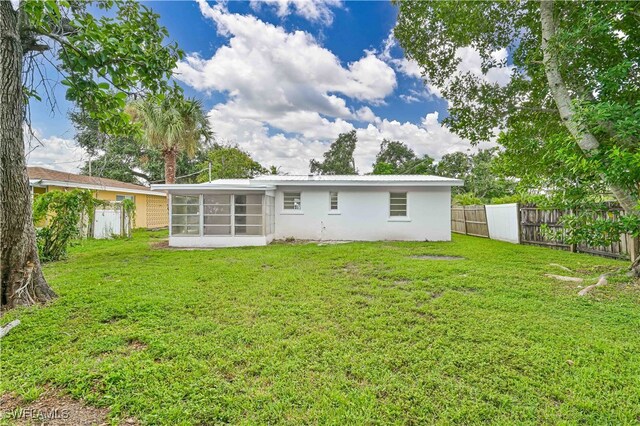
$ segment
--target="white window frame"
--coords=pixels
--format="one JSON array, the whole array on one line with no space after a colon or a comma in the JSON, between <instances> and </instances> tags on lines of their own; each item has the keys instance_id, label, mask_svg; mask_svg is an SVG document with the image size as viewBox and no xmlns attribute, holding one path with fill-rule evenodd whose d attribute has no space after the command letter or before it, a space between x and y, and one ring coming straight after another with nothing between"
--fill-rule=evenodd
<instances>
[{"instance_id":1,"label":"white window frame","mask_svg":"<svg viewBox=\"0 0 640 426\"><path fill-rule=\"evenodd\" d=\"M118 202L122 201L126 199L130 200L134 202L135 202L135 197L134 195L122 194L116 194L115 201ZM122 197L122 199L118 201L118 197Z\"/></svg>"},{"instance_id":2,"label":"white window frame","mask_svg":"<svg viewBox=\"0 0 640 426\"><path fill-rule=\"evenodd\" d=\"M201 198L202 198L202 209L201 207L202 215L202 231L201 235L204 237L228 237L233 236L233 224L234 220L233 216L234 204L234 194L203 194ZM222 196L227 196L229 204L221 204L229 207L229 214L204 214L205 207L204 200L205 195ZM204 216L211 216L230 217L230 223L227 225L215 225L209 224L205 225L204 220ZM230 226L230 234L205 234L204 231L206 226L211 227L217 227ZM214 205L212 204L206 204L209 205Z\"/></svg>"},{"instance_id":3,"label":"white window frame","mask_svg":"<svg viewBox=\"0 0 640 426\"><path fill-rule=\"evenodd\" d=\"M232 196L232 237L266 237L266 230L264 225L265 217L265 208L264 204L266 195L264 194L237 194L233 193ZM262 233L257 235L255 234L236 234L236 215L235 210L236 204L235 197L239 195L243 195L248 196L253 195L257 195L261 197L261 204L239 204L244 206L255 205L261 205L261 214L239 214L239 216L250 217L262 216L261 224L241 224L238 226L253 227L261 227Z\"/></svg>"},{"instance_id":4,"label":"white window frame","mask_svg":"<svg viewBox=\"0 0 640 426\"><path fill-rule=\"evenodd\" d=\"M338 191L329 191L329 210L328 214L333 215L339 215L340 213L339 206L340 208L340 196ZM334 210L333 205L333 196L335 193L335 203L336 207Z\"/></svg>"},{"instance_id":5,"label":"white window frame","mask_svg":"<svg viewBox=\"0 0 640 426\"><path fill-rule=\"evenodd\" d=\"M302 209L304 205L303 198L303 192L301 191L283 191L282 194L282 207L281 214L288 214L293 215L300 214L304 214L303 209ZM285 199L287 195L288 194L299 194L300 202L300 208L298 209L287 209L285 206Z\"/></svg>"},{"instance_id":6,"label":"white window frame","mask_svg":"<svg viewBox=\"0 0 640 426\"><path fill-rule=\"evenodd\" d=\"M397 192L389 192L388 201L388 221L393 222L404 222L411 221L409 214L409 194L406 190L401 192L399 191ZM392 206L391 201L393 196L399 194L404 194L405 198L405 216L392 216L391 214Z\"/></svg>"},{"instance_id":7,"label":"white window frame","mask_svg":"<svg viewBox=\"0 0 640 426\"><path fill-rule=\"evenodd\" d=\"M170 194L169 201L169 235L172 237L201 237L203 234L203 198L202 194ZM198 197L198 204L197 204L199 211L198 215L199 219L198 230L199 230L198 234L173 234L173 215L174 196ZM175 216L195 216L195 214L178 214ZM196 205L195 203L190 205ZM177 225L178 226L183 226L183 225ZM189 225L191 226L195 226L195 225ZM185 226L190 226L188 225L184 225Z\"/></svg>"}]
</instances>

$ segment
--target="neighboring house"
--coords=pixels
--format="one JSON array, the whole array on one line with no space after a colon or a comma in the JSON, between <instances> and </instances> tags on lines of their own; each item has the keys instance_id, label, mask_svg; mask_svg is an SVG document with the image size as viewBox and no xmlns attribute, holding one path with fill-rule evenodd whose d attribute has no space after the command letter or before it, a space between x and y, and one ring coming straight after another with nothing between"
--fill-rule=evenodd
<instances>
[{"instance_id":1,"label":"neighboring house","mask_svg":"<svg viewBox=\"0 0 640 426\"><path fill-rule=\"evenodd\" d=\"M451 187L464 184L461 180L425 175L359 175L326 176L263 176L251 179L223 179L201 184L168 184L152 185L153 191L166 191L170 196L170 232L169 245L179 247L213 247L265 245L275 239L348 240L366 240L448 241L451 237Z\"/></svg>"},{"instance_id":2,"label":"neighboring house","mask_svg":"<svg viewBox=\"0 0 640 426\"><path fill-rule=\"evenodd\" d=\"M74 174L40 167L28 167L29 182L34 194L44 193L53 190L88 189L93 191L95 198L107 201L121 201L125 199L130 199L134 201L136 206L134 227L141 228L158 228L168 226L168 216L167 197L164 193L153 192L147 187L105 178Z\"/></svg>"}]
</instances>

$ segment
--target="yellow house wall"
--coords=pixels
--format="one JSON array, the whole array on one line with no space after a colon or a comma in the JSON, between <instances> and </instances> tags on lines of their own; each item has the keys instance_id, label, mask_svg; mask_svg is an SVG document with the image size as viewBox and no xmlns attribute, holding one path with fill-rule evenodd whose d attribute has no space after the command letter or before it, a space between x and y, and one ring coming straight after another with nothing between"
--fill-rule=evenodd
<instances>
[{"instance_id":1,"label":"yellow house wall","mask_svg":"<svg viewBox=\"0 0 640 426\"><path fill-rule=\"evenodd\" d=\"M168 226L168 218L167 201L166 197L142 194L130 194L118 192L97 190L95 197L101 200L112 201L116 201L116 195L134 195L134 200L136 207L134 225L135 228L151 228L164 227Z\"/></svg>"},{"instance_id":2,"label":"yellow house wall","mask_svg":"<svg viewBox=\"0 0 640 426\"><path fill-rule=\"evenodd\" d=\"M159 228L168 226L168 210L167 197L142 194L133 194L115 191L99 190L93 191L95 198L106 201L116 201L116 195L133 195L136 207L134 223L134 228ZM49 186L46 191L58 190L63 191L74 189L65 187Z\"/></svg>"}]
</instances>

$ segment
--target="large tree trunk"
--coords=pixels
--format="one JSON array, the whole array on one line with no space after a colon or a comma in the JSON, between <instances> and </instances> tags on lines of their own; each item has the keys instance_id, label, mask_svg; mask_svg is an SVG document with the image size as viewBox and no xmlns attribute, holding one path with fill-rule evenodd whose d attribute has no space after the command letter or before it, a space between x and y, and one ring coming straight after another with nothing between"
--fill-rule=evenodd
<instances>
[{"instance_id":1,"label":"large tree trunk","mask_svg":"<svg viewBox=\"0 0 640 426\"><path fill-rule=\"evenodd\" d=\"M599 148L600 144L596 137L589 132L581 129L574 117L571 96L561 74L558 58L553 48L549 45L549 41L553 38L556 32L556 25L554 15L554 0L542 0L540 5L542 37L541 45L545 70L551 93L554 99L564 124L570 133L576 140L579 146L585 154L589 155L594 151ZM610 185L610 190L626 213L640 216L640 211L630 191L615 185Z\"/></svg>"},{"instance_id":2,"label":"large tree trunk","mask_svg":"<svg viewBox=\"0 0 640 426\"><path fill-rule=\"evenodd\" d=\"M19 32L19 15L12 7L10 1L0 1L0 192L1 302L2 308L10 308L22 305L29 305L50 300L55 296L43 276L36 246L35 230L32 219L31 195L26 168L23 131L24 114L23 95L21 77L23 53Z\"/></svg>"},{"instance_id":3,"label":"large tree trunk","mask_svg":"<svg viewBox=\"0 0 640 426\"><path fill-rule=\"evenodd\" d=\"M175 182L176 174L177 154L176 150L174 148L163 151L163 153L165 164L165 184L174 184Z\"/></svg>"},{"instance_id":4,"label":"large tree trunk","mask_svg":"<svg viewBox=\"0 0 640 426\"><path fill-rule=\"evenodd\" d=\"M554 16L554 0L541 0L540 9L542 36L541 46L545 70L551 93L554 99L564 124L570 133L576 140L578 145L586 155L591 155L593 151L599 148L600 144L596 137L588 131L581 129L574 116L571 96L560 71L559 61L557 55L549 44L556 32L556 24ZM640 216L640 210L631 190L623 188L617 185L609 185L609 189L620 204L626 214ZM632 270L636 276L640 276L640 264L637 259L632 266Z\"/></svg>"}]
</instances>

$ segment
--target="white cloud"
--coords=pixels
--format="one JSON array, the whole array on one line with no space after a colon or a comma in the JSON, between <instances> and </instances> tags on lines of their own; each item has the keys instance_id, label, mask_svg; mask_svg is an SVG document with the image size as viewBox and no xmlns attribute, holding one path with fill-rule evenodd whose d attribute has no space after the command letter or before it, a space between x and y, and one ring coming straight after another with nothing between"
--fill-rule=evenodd
<instances>
[{"instance_id":1,"label":"white cloud","mask_svg":"<svg viewBox=\"0 0 640 426\"><path fill-rule=\"evenodd\" d=\"M263 5L275 7L277 15L282 18L292 14L298 15L312 22L318 22L327 25L331 24L334 16L331 7L341 8L343 4L341 0L251 0L250 4L255 11Z\"/></svg>"},{"instance_id":2,"label":"white cloud","mask_svg":"<svg viewBox=\"0 0 640 426\"><path fill-rule=\"evenodd\" d=\"M496 67L490 68L485 75L481 70L482 60L479 51L471 47L464 47L456 49L456 55L461 61L458 67L458 73L463 74L470 73L480 78L489 83L496 83L502 87L509 83L514 66ZM507 57L507 53L506 49L501 49L491 53L492 58L498 62L506 61Z\"/></svg>"},{"instance_id":3,"label":"white cloud","mask_svg":"<svg viewBox=\"0 0 640 426\"><path fill-rule=\"evenodd\" d=\"M379 122L380 120L375 114L369 107L364 106L356 111L355 115L358 120L368 122Z\"/></svg>"},{"instance_id":4,"label":"white cloud","mask_svg":"<svg viewBox=\"0 0 640 426\"><path fill-rule=\"evenodd\" d=\"M86 155L83 149L76 145L73 140L61 138L56 136L42 138L38 131L35 131L35 137L30 136L29 132L25 132L25 147L27 162L28 166L39 166L62 171L71 172L77 172L84 162Z\"/></svg>"},{"instance_id":5,"label":"white cloud","mask_svg":"<svg viewBox=\"0 0 640 426\"><path fill-rule=\"evenodd\" d=\"M455 75L460 75L469 73L489 83L493 83L503 86L509 83L513 71L515 67L511 65L490 68L486 73L482 73L482 59L478 50L471 47L463 47L456 50L456 56L460 61ZM412 78L423 80L422 72L420 67L417 62L408 59L403 56L399 58L393 56L392 51L399 46L397 41L391 32L388 36L378 57L388 63L398 72ZM508 54L506 49L501 49L491 53L492 58L498 63L502 63L506 64ZM440 88L426 81L426 89L428 94L442 98L443 96ZM411 95L405 95L405 101L410 102L416 99L415 94Z\"/></svg>"},{"instance_id":6,"label":"white cloud","mask_svg":"<svg viewBox=\"0 0 640 426\"><path fill-rule=\"evenodd\" d=\"M350 114L339 94L355 99L377 103L383 102L384 98L392 93L396 86L395 73L391 67L371 53L366 53L362 58L343 67L333 53L319 45L311 35L302 31L286 32L283 28L266 23L253 16L227 13L220 5L210 6L201 0L200 5L203 14L215 22L219 33L230 38L228 44L219 48L211 58L205 59L195 54L190 55L177 66L175 77L199 90L227 92L237 103L250 104L251 109L266 110L273 114L297 110L301 108L332 116L347 118Z\"/></svg>"},{"instance_id":7,"label":"white cloud","mask_svg":"<svg viewBox=\"0 0 640 426\"><path fill-rule=\"evenodd\" d=\"M199 4L203 15L213 20L218 33L228 38L228 42L222 46L208 59L192 54L178 65L176 77L200 91L227 93L227 100L214 106L209 115L218 140L235 143L249 152L262 164L279 166L287 173L308 173L310 158L319 159L339 133L356 130L358 142L355 154L356 165L361 173L369 172L383 138L403 141L419 153L438 158L449 152L468 149L470 145L440 125L437 113L428 114L419 124L385 119L377 116L370 106L381 104L396 88L396 75L394 69L416 72L408 61L401 66L374 52L364 51L361 59L343 65L333 53L319 44L311 35L303 31L287 32L284 28L263 22L255 17L229 13L222 5L212 6L201 0ZM425 91L414 90L406 95L418 99L430 96ZM358 101L359 109L348 106L350 100ZM366 123L363 127L357 127L353 122Z\"/></svg>"},{"instance_id":8,"label":"white cloud","mask_svg":"<svg viewBox=\"0 0 640 426\"><path fill-rule=\"evenodd\" d=\"M478 147L472 148L469 142L452 133L438 122L438 113L434 112L426 115L419 125L407 122L402 123L398 121L383 119L376 125L370 124L365 128L357 130L358 144L354 156L360 172L371 172L371 164L375 161L375 157L379 150L380 144L383 139L397 140L405 143L419 155L427 155L438 160L444 155L458 151L474 150L495 146L490 143L482 144Z\"/></svg>"}]
</instances>

